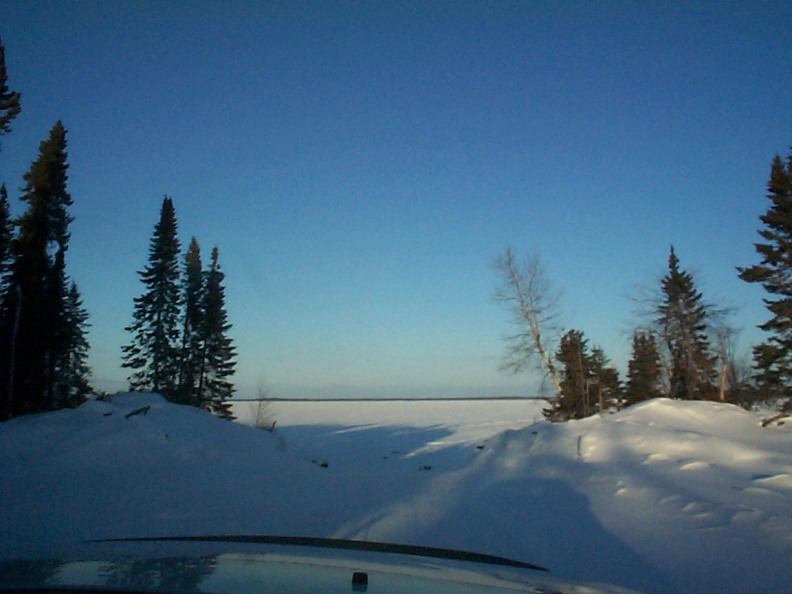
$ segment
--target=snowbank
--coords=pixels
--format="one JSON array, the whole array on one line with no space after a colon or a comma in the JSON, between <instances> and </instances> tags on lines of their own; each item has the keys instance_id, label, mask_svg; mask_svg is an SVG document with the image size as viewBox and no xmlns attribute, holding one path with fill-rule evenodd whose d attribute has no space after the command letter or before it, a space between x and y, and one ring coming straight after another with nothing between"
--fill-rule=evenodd
<instances>
[{"instance_id":1,"label":"snowbank","mask_svg":"<svg viewBox=\"0 0 792 594\"><path fill-rule=\"evenodd\" d=\"M274 403L272 413L279 422L275 434L219 419L202 410L174 405L155 395L125 394L106 402L91 401L78 408L0 422L0 534L0 557L7 558L46 547L99 538L172 535L267 534L355 538L464 549L515 558L548 567L554 574L589 581L604 581L651 592L782 591L792 579L792 434L790 424L760 427L760 416L726 404L654 400L613 415L560 424L536 423L542 403L482 402Z\"/></svg>"}]
</instances>

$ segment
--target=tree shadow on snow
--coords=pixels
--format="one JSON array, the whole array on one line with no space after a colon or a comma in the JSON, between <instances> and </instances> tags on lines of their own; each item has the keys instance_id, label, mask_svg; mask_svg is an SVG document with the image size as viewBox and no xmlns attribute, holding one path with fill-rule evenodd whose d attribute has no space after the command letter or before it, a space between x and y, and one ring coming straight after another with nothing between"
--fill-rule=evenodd
<instances>
[{"instance_id":1,"label":"tree shadow on snow","mask_svg":"<svg viewBox=\"0 0 792 594\"><path fill-rule=\"evenodd\" d=\"M554 574L574 579L618 584L647 592L677 592L673 584L647 560L606 530L592 511L587 497L573 489L568 481L537 476L529 467L506 473L497 452L480 451L474 443L436 444L453 433L447 427L363 426L304 425L279 428L288 451L325 463L324 488L310 531L318 535L459 549L509 557L547 567Z\"/></svg>"},{"instance_id":2,"label":"tree shadow on snow","mask_svg":"<svg viewBox=\"0 0 792 594\"><path fill-rule=\"evenodd\" d=\"M518 479L491 483L462 503L449 520L449 525L436 527L440 533L459 531L473 533L473 539L484 549L508 556L518 551L529 557L528 561L547 567L552 572L571 578L589 581L612 583L646 592L677 592L676 587L651 563L605 529L592 511L587 497L571 488L568 482L561 480L524 477ZM485 511L478 514L464 511L466 507Z\"/></svg>"}]
</instances>

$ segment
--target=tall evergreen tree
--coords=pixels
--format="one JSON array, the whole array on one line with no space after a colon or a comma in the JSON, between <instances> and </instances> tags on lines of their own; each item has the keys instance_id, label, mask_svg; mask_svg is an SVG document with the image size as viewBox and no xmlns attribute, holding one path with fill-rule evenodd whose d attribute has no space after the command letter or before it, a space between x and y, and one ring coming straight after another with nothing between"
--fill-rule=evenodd
<instances>
[{"instance_id":1,"label":"tall evergreen tree","mask_svg":"<svg viewBox=\"0 0 792 594\"><path fill-rule=\"evenodd\" d=\"M668 271L661 281L663 300L658 307L656 323L669 356L669 397L680 399L712 399L718 394L715 384L716 371L715 367L716 357L712 355L707 334L709 327L709 318L708 307L702 300L702 294L696 290L694 280L691 274L679 268L679 260L671 246L668 264Z\"/></svg>"},{"instance_id":2,"label":"tall evergreen tree","mask_svg":"<svg viewBox=\"0 0 792 594\"><path fill-rule=\"evenodd\" d=\"M21 111L20 98L20 94L9 90L7 84L7 74L5 60L5 49L0 38L0 136L9 133L11 129L11 123Z\"/></svg>"},{"instance_id":3,"label":"tall evergreen tree","mask_svg":"<svg viewBox=\"0 0 792 594\"><path fill-rule=\"evenodd\" d=\"M593 387L596 392L596 404L598 411L601 406L605 409L611 408L619 405L623 399L624 395L624 388L620 379L617 368L611 363L601 347L593 346L589 362L594 379Z\"/></svg>"},{"instance_id":4,"label":"tall evergreen tree","mask_svg":"<svg viewBox=\"0 0 792 594\"><path fill-rule=\"evenodd\" d=\"M660 355L655 337L650 332L635 332L632 341L632 356L628 364L627 384L625 391L625 406L630 406L639 402L662 396L660 387L661 373Z\"/></svg>"},{"instance_id":5,"label":"tall evergreen tree","mask_svg":"<svg viewBox=\"0 0 792 594\"><path fill-rule=\"evenodd\" d=\"M0 357L2 361L0 383L11 415L49 410L61 404L53 392L58 379L58 362L67 357L70 343L61 339L70 323L68 312L68 297L64 289L66 285L65 258L70 235L68 228L73 219L66 209L73 204L67 189L67 174L66 131L61 122L57 122L50 132L49 138L41 143L39 156L25 175L22 200L27 203L27 210L16 222L18 232L11 242L11 263L0 312Z\"/></svg>"},{"instance_id":6,"label":"tall evergreen tree","mask_svg":"<svg viewBox=\"0 0 792 594\"><path fill-rule=\"evenodd\" d=\"M231 339L228 335L231 325L227 320L225 301L224 275L218 262L219 254L218 248L214 247L211 254L211 264L206 276L206 285L204 297L203 312L204 317L201 334L203 359L199 383L199 391L202 405L225 419L233 419L229 403L225 401L234 394L234 386L230 379L234 372L236 353Z\"/></svg>"},{"instance_id":7,"label":"tall evergreen tree","mask_svg":"<svg viewBox=\"0 0 792 594\"><path fill-rule=\"evenodd\" d=\"M0 287L4 287L7 281L7 274L9 269L11 254L11 244L13 237L13 224L10 213L7 190L4 183L0 187ZM0 294L2 294L2 289L0 289Z\"/></svg>"},{"instance_id":8,"label":"tall evergreen tree","mask_svg":"<svg viewBox=\"0 0 792 594\"><path fill-rule=\"evenodd\" d=\"M67 280L65 272L64 252L58 250L49 280L46 287L48 293L46 301L52 309L48 316L52 321L52 333L49 339L51 347L42 365L48 380L46 400L60 406L64 403L61 396L68 388L61 383L65 380L64 371L65 364L69 357L69 337L70 331L67 312Z\"/></svg>"},{"instance_id":9,"label":"tall evergreen tree","mask_svg":"<svg viewBox=\"0 0 792 594\"><path fill-rule=\"evenodd\" d=\"M562 369L561 393L559 397L551 402L551 407L544 411L545 417L552 421L561 421L584 418L615 405L621 400L622 386L616 369L610 365L608 360L600 346L589 350L588 342L582 331L570 330L562 338L555 357Z\"/></svg>"},{"instance_id":10,"label":"tall evergreen tree","mask_svg":"<svg viewBox=\"0 0 792 594\"><path fill-rule=\"evenodd\" d=\"M552 421L560 421L585 417L591 414L591 403L589 399L589 382L591 375L588 363L589 356L588 347L588 342L583 336L583 332L576 330L570 330L562 337L555 357L561 368L561 392L558 398L553 400L550 408L544 411L547 418Z\"/></svg>"},{"instance_id":11,"label":"tall evergreen tree","mask_svg":"<svg viewBox=\"0 0 792 594\"><path fill-rule=\"evenodd\" d=\"M201 333L204 319L205 293L205 277L202 265L199 245L195 237L193 237L184 259L183 286L182 290L184 307L182 332L181 363L179 386L179 399L181 403L197 406L201 405L198 383L201 375L202 359Z\"/></svg>"},{"instance_id":12,"label":"tall evergreen tree","mask_svg":"<svg viewBox=\"0 0 792 594\"><path fill-rule=\"evenodd\" d=\"M760 264L738 269L740 279L750 283L759 283L770 296L764 300L765 306L771 315L770 319L758 327L769 334L767 340L753 348L755 377L763 393L769 396L788 395L792 384L792 148L785 162L778 154L773 158L767 189L767 198L771 201L767 212L759 218L765 227L758 232L763 241L755 244L755 249L761 260ZM788 397L788 403L792 405L792 397Z\"/></svg>"},{"instance_id":13,"label":"tall evergreen tree","mask_svg":"<svg viewBox=\"0 0 792 594\"><path fill-rule=\"evenodd\" d=\"M180 365L179 344L179 316L180 312L179 255L180 247L177 235L177 221L172 199L166 196L163 201L159 221L156 226L150 244L148 265L139 274L146 289L142 295L134 299L133 323L125 329L133 334L132 342L122 348L123 366L133 371L129 378L131 390L154 391L172 400L178 400L177 391Z\"/></svg>"},{"instance_id":14,"label":"tall evergreen tree","mask_svg":"<svg viewBox=\"0 0 792 594\"><path fill-rule=\"evenodd\" d=\"M88 322L88 313L84 308L80 294L76 284L72 281L65 293L66 297L66 305L64 313L64 324L58 337L62 344L59 357L55 362L55 380L53 388L53 400L56 408L76 406L84 401L92 389L89 382L90 372L87 362L90 345L86 337Z\"/></svg>"}]
</instances>

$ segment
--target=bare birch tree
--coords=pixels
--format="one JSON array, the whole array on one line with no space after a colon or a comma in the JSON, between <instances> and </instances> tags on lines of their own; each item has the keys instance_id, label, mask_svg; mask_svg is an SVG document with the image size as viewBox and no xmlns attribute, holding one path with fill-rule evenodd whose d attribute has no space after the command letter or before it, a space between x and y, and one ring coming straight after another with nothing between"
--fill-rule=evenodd
<instances>
[{"instance_id":1,"label":"bare birch tree","mask_svg":"<svg viewBox=\"0 0 792 594\"><path fill-rule=\"evenodd\" d=\"M559 396L562 392L561 383L553 358L554 349L560 330L556 323L558 312L558 294L552 290L538 256L530 253L522 262L518 261L511 246L507 246L504 252L494 259L493 266L499 275L502 283L497 287L494 297L497 302L503 303L510 315L516 332L505 337L507 348L501 369L516 374L534 366L544 372L545 378L549 377L553 383Z\"/></svg>"}]
</instances>

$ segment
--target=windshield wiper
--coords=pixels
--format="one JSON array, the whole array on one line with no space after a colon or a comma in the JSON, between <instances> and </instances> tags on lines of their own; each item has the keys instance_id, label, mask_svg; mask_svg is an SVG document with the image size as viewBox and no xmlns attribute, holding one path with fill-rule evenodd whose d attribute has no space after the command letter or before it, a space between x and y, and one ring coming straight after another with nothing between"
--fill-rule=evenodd
<instances>
[{"instance_id":1,"label":"windshield wiper","mask_svg":"<svg viewBox=\"0 0 792 594\"><path fill-rule=\"evenodd\" d=\"M458 561L462 561L527 569L548 572L546 568L528 563L503 557L457 550L423 546L330 538L257 535L218 535L216 536L181 536L126 538L93 540L86 542L95 543L124 542L206 542L283 545L387 553Z\"/></svg>"}]
</instances>

